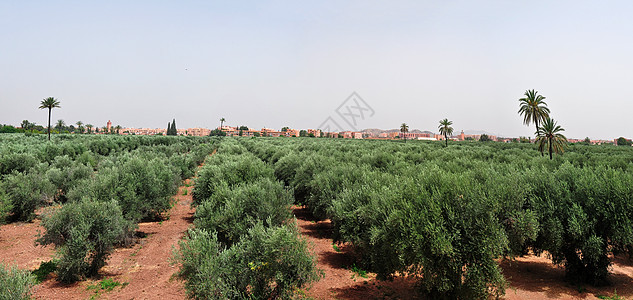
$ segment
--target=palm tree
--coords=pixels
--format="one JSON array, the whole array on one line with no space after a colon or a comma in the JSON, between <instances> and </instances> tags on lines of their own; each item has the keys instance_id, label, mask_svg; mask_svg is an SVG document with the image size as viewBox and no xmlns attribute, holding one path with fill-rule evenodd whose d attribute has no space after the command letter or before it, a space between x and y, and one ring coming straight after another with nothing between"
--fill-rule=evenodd
<instances>
[{"instance_id":1,"label":"palm tree","mask_svg":"<svg viewBox=\"0 0 633 300\"><path fill-rule=\"evenodd\" d=\"M546 146L548 147L550 159L552 159L553 153L564 153L564 146L566 145L567 141L566 137L563 134L559 133L565 130L554 122L554 120L548 117L543 121L542 126L537 128L536 137L536 142L540 151L542 152Z\"/></svg>"},{"instance_id":2,"label":"palm tree","mask_svg":"<svg viewBox=\"0 0 633 300\"><path fill-rule=\"evenodd\" d=\"M49 110L48 117L48 139L50 142L50 131L51 127L50 124L51 114L51 110L54 108L60 108L60 102L56 99L52 97L47 97L49 98L46 98L41 101L39 109L47 109Z\"/></svg>"},{"instance_id":3,"label":"palm tree","mask_svg":"<svg viewBox=\"0 0 633 300\"><path fill-rule=\"evenodd\" d=\"M407 124L406 123L402 123L400 129L400 130L403 134L404 140L406 144L406 137L405 133L407 133L409 128Z\"/></svg>"},{"instance_id":4,"label":"palm tree","mask_svg":"<svg viewBox=\"0 0 633 300\"><path fill-rule=\"evenodd\" d=\"M225 118L223 117L220 119L221 123L220 130L222 130L223 124L225 122Z\"/></svg>"},{"instance_id":5,"label":"palm tree","mask_svg":"<svg viewBox=\"0 0 633 300\"><path fill-rule=\"evenodd\" d=\"M92 131L93 126L92 124L88 124L87 123L86 128L88 128L88 131L87 131L89 135Z\"/></svg>"},{"instance_id":6,"label":"palm tree","mask_svg":"<svg viewBox=\"0 0 633 300\"><path fill-rule=\"evenodd\" d=\"M76 123L78 131L81 133L83 133L84 128L83 127L83 122L81 121L77 121Z\"/></svg>"},{"instance_id":7,"label":"palm tree","mask_svg":"<svg viewBox=\"0 0 633 300\"><path fill-rule=\"evenodd\" d=\"M58 129L59 133L61 133L65 126L66 125L64 120L63 119L59 119L56 124L56 128Z\"/></svg>"},{"instance_id":8,"label":"palm tree","mask_svg":"<svg viewBox=\"0 0 633 300\"><path fill-rule=\"evenodd\" d=\"M21 128L25 130L28 130L30 123L28 120L23 120L21 123Z\"/></svg>"},{"instance_id":9,"label":"palm tree","mask_svg":"<svg viewBox=\"0 0 633 300\"><path fill-rule=\"evenodd\" d=\"M533 90L528 90L523 94L527 97L519 99L520 104L520 108L518 113L523 116L523 121L525 125L529 125L530 123L534 123L537 131L539 127L539 123L543 121L549 117L550 110L545 102L545 97L541 95L538 95L538 91ZM543 155L543 152L540 153Z\"/></svg>"},{"instance_id":10,"label":"palm tree","mask_svg":"<svg viewBox=\"0 0 633 300\"><path fill-rule=\"evenodd\" d=\"M116 132L116 134L119 134L120 130L121 129L123 128L119 125L117 125L115 126Z\"/></svg>"},{"instance_id":11,"label":"palm tree","mask_svg":"<svg viewBox=\"0 0 633 300\"><path fill-rule=\"evenodd\" d=\"M453 128L449 126L453 124L453 122L448 120L447 117L439 122L440 124L438 128L439 128L439 132L444 135L446 144L446 148L448 145L448 136L453 134Z\"/></svg>"}]
</instances>

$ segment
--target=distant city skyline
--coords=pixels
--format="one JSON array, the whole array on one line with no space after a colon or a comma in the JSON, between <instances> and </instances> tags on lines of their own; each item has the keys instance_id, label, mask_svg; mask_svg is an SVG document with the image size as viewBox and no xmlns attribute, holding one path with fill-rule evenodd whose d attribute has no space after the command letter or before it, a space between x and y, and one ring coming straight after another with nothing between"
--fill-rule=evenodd
<instances>
[{"instance_id":1,"label":"distant city skyline","mask_svg":"<svg viewBox=\"0 0 633 300\"><path fill-rule=\"evenodd\" d=\"M42 99L55 96L61 103L61 109L53 109L52 122L62 118L68 125L80 121L102 127L110 119L115 126L162 128L175 117L178 128L218 127L223 116L232 126L316 128L330 117L341 127L396 129L403 122L416 129L437 132L438 121L448 117L457 133L463 130L484 131L507 137L534 136L534 125L525 126L517 113L523 92L533 88L545 97L553 117L565 130L567 138L613 139L622 136L632 138L633 90L628 87L633 80L633 36L632 2L546 1L515 2L499 1L342 1L297 2L293 1L243 1L237 2L191 1L170 2L140 1L77 2L67 1L4 1L0 3L0 37L3 42L0 54L0 123L18 125L25 119L46 126L47 113L37 108ZM356 91L374 112L356 124L344 120L337 109Z\"/></svg>"}]
</instances>

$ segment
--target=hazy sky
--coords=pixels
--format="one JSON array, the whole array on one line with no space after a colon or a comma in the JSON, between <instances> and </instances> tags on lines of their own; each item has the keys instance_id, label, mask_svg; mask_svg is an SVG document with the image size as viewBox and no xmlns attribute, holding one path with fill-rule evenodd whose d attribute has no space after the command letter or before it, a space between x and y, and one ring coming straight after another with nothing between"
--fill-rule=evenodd
<instances>
[{"instance_id":1,"label":"hazy sky","mask_svg":"<svg viewBox=\"0 0 633 300\"><path fill-rule=\"evenodd\" d=\"M449 118L456 130L482 130L507 136L534 135L534 126L526 127L517 113L519 101L526 89L535 89L546 97L554 119L565 128L568 138L598 138L633 137L631 118L633 110L633 2L627 1L185 1L0 1L0 122L17 125L24 119L44 125L48 114L37 108L41 99L51 96L60 99L62 108L53 111L53 120L77 121L102 126L109 120L125 127L165 127L174 117L179 128L218 126L222 116L230 126L316 128L330 115L343 127L347 127L335 111L355 90L375 112L358 123L357 128L397 128L404 121L412 128L436 131L440 119Z\"/></svg>"}]
</instances>

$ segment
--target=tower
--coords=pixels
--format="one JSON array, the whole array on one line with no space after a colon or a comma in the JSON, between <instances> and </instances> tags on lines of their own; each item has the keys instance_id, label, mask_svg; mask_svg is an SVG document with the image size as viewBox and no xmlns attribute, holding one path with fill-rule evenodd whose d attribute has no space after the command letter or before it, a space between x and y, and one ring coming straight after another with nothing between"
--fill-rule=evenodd
<instances>
[{"instance_id":1,"label":"tower","mask_svg":"<svg viewBox=\"0 0 633 300\"><path fill-rule=\"evenodd\" d=\"M107 124L106 128L107 126L107 132L111 132L111 126L112 124L110 120L108 120Z\"/></svg>"}]
</instances>

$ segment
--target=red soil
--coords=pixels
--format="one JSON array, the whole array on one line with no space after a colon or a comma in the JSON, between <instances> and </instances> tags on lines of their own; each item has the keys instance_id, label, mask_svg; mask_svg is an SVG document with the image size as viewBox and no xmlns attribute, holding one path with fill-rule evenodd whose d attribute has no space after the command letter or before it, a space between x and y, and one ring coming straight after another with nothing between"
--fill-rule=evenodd
<instances>
[{"instance_id":1,"label":"red soil","mask_svg":"<svg viewBox=\"0 0 633 300\"><path fill-rule=\"evenodd\" d=\"M105 267L100 270L98 277L68 285L59 283L52 274L48 280L37 286L34 295L36 299L86 299L96 294L94 289L88 288L103 279L109 278L124 284L109 292L101 291L98 295L100 299L185 299L185 293L182 282L174 278L174 274L177 270L177 266L170 266L169 261L172 251L191 224L194 210L190 207L192 199L191 194L192 187L181 186L178 195L174 196L174 206L170 211L169 218L161 222L150 222L138 224L138 231L146 236L136 244L128 248L117 248L112 254ZM0 256L6 263L13 264L23 269L33 270L39 267L40 262L50 260L54 254L54 249L50 247L35 246L34 242L38 230L44 231L37 220L32 223L19 223L0 226ZM188 195L182 195L186 190Z\"/></svg>"}]
</instances>

